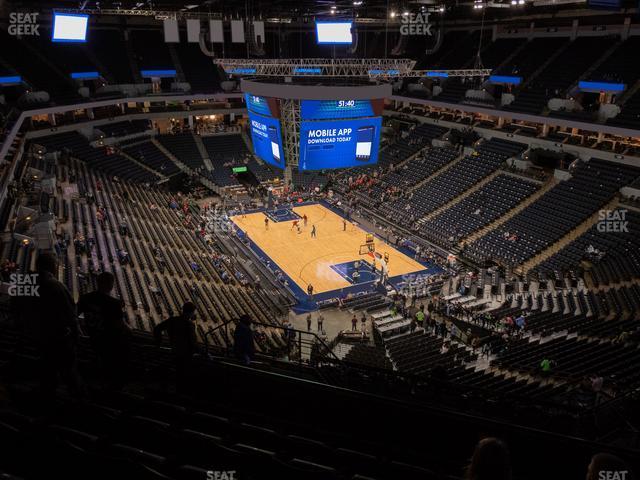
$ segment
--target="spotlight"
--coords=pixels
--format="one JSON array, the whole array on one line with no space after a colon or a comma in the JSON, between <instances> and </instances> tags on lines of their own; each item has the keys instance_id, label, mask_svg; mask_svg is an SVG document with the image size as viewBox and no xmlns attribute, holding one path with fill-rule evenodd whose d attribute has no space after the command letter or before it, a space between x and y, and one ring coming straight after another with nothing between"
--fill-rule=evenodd
<instances>
[{"instance_id":1,"label":"spotlight","mask_svg":"<svg viewBox=\"0 0 640 480\"><path fill-rule=\"evenodd\" d=\"M402 15L404 16L408 16L409 14L409 12L408 11L404 11Z\"/></svg>"},{"instance_id":2,"label":"spotlight","mask_svg":"<svg viewBox=\"0 0 640 480\"><path fill-rule=\"evenodd\" d=\"M395 11L391 11L390 13L390 17L393 18L396 16L396 12Z\"/></svg>"},{"instance_id":3,"label":"spotlight","mask_svg":"<svg viewBox=\"0 0 640 480\"><path fill-rule=\"evenodd\" d=\"M361 6L363 3L363 1L361 0L354 0L353 3L354 6Z\"/></svg>"},{"instance_id":4,"label":"spotlight","mask_svg":"<svg viewBox=\"0 0 640 480\"><path fill-rule=\"evenodd\" d=\"M444 6L442 6L439 8L439 12L444 12L445 10Z\"/></svg>"}]
</instances>

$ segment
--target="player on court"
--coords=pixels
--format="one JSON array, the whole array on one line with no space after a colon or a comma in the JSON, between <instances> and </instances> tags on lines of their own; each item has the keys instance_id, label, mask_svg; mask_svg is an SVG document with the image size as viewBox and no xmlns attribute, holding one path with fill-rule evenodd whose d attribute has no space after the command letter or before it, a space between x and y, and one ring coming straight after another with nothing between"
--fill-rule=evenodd
<instances>
[{"instance_id":1,"label":"player on court","mask_svg":"<svg viewBox=\"0 0 640 480\"><path fill-rule=\"evenodd\" d=\"M264 221L265 225L265 229L268 230L269 228L269 218L267 217L266 216Z\"/></svg>"},{"instance_id":2,"label":"player on court","mask_svg":"<svg viewBox=\"0 0 640 480\"><path fill-rule=\"evenodd\" d=\"M299 222L297 219L293 221L292 224L291 230L293 230L295 228L299 229Z\"/></svg>"},{"instance_id":3,"label":"player on court","mask_svg":"<svg viewBox=\"0 0 640 480\"><path fill-rule=\"evenodd\" d=\"M316 229L315 225L312 225L311 236L312 238L316 238Z\"/></svg>"},{"instance_id":4,"label":"player on court","mask_svg":"<svg viewBox=\"0 0 640 480\"><path fill-rule=\"evenodd\" d=\"M343 224L343 231L346 231L347 226L347 222L346 219L344 219L342 220Z\"/></svg>"},{"instance_id":5,"label":"player on court","mask_svg":"<svg viewBox=\"0 0 640 480\"><path fill-rule=\"evenodd\" d=\"M308 218L306 214L303 214L303 223L305 227L307 226Z\"/></svg>"}]
</instances>

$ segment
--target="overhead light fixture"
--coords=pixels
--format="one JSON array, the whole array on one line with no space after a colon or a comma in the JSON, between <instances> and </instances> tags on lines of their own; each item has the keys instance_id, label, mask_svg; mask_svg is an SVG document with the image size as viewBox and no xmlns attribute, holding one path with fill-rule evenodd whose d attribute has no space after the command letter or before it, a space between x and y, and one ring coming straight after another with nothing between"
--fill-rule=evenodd
<instances>
[{"instance_id":1,"label":"overhead light fixture","mask_svg":"<svg viewBox=\"0 0 640 480\"><path fill-rule=\"evenodd\" d=\"M390 13L390 17L393 18L396 16L396 12L395 11L391 11Z\"/></svg>"},{"instance_id":2,"label":"overhead light fixture","mask_svg":"<svg viewBox=\"0 0 640 480\"><path fill-rule=\"evenodd\" d=\"M353 3L354 6L361 6L363 3L363 1L361 0L354 0Z\"/></svg>"},{"instance_id":3,"label":"overhead light fixture","mask_svg":"<svg viewBox=\"0 0 640 480\"><path fill-rule=\"evenodd\" d=\"M404 13L403 11L403 16L408 16L409 14L408 10L407 12L406 10Z\"/></svg>"},{"instance_id":4,"label":"overhead light fixture","mask_svg":"<svg viewBox=\"0 0 640 480\"><path fill-rule=\"evenodd\" d=\"M445 7L443 6L442 5L439 9L439 12L443 12L445 11Z\"/></svg>"}]
</instances>

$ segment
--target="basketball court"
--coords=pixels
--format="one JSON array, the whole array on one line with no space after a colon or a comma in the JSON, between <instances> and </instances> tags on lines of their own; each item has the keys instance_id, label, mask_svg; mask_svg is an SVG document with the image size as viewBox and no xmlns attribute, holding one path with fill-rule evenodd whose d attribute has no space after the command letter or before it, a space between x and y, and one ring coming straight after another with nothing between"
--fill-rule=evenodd
<instances>
[{"instance_id":1,"label":"basketball court","mask_svg":"<svg viewBox=\"0 0 640 480\"><path fill-rule=\"evenodd\" d=\"M427 267L378 238L370 235L367 243L367 232L348 220L345 231L342 217L320 204L310 204L293 208L293 215L288 208L277 211L250 213L244 218L240 215L232 217L232 221L248 236L250 240L298 286L305 292L309 284L313 285L315 293L323 293L374 281L380 276L380 270L385 258L388 258L387 266L389 278L425 271ZM292 225L297 218L301 233ZM316 228L316 238L310 236L314 224ZM309 220L306 227L302 221L305 214ZM269 218L268 230L265 227L265 220ZM372 268L375 256L376 270Z\"/></svg>"}]
</instances>

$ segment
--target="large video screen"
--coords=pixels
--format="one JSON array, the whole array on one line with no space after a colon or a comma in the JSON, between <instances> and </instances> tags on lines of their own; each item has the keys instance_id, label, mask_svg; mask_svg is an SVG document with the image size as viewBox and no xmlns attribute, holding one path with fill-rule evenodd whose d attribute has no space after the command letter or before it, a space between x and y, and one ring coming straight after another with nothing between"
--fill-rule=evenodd
<instances>
[{"instance_id":1,"label":"large video screen","mask_svg":"<svg viewBox=\"0 0 640 480\"><path fill-rule=\"evenodd\" d=\"M355 118L371 116L381 116L384 105L384 100L301 100L301 118L304 120L323 120L334 119Z\"/></svg>"},{"instance_id":2,"label":"large video screen","mask_svg":"<svg viewBox=\"0 0 640 480\"><path fill-rule=\"evenodd\" d=\"M317 121L302 121L300 128L300 149L299 170L318 170L370 165L377 163L382 121L381 117L373 117L349 120Z\"/></svg>"},{"instance_id":3,"label":"large video screen","mask_svg":"<svg viewBox=\"0 0 640 480\"><path fill-rule=\"evenodd\" d=\"M278 119L255 114L249 111L249 118L254 154L270 165L283 169L285 165L280 124Z\"/></svg>"},{"instance_id":4,"label":"large video screen","mask_svg":"<svg viewBox=\"0 0 640 480\"><path fill-rule=\"evenodd\" d=\"M319 44L331 44L335 45L340 44L352 44L352 22L316 22L317 42Z\"/></svg>"},{"instance_id":5,"label":"large video screen","mask_svg":"<svg viewBox=\"0 0 640 480\"><path fill-rule=\"evenodd\" d=\"M86 42L86 38L89 16L85 14L70 14L54 13L52 35L52 42Z\"/></svg>"}]
</instances>

